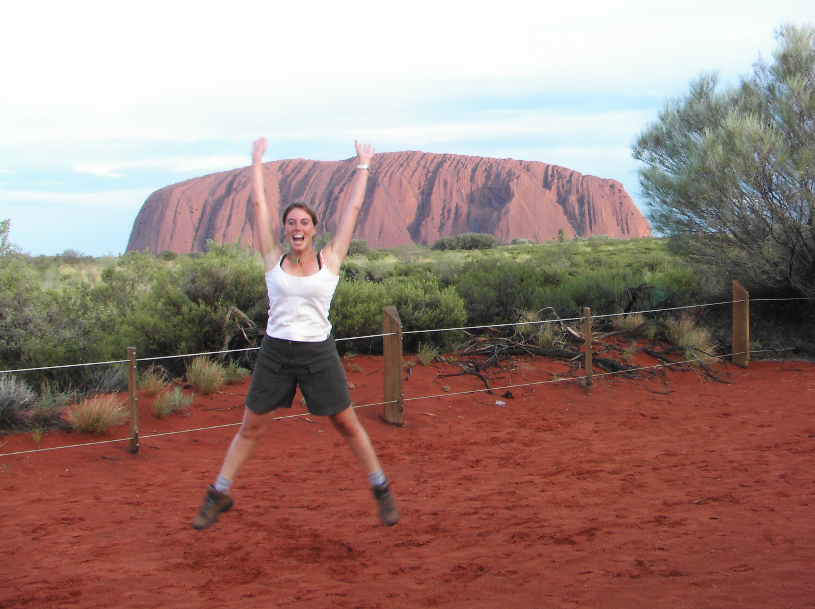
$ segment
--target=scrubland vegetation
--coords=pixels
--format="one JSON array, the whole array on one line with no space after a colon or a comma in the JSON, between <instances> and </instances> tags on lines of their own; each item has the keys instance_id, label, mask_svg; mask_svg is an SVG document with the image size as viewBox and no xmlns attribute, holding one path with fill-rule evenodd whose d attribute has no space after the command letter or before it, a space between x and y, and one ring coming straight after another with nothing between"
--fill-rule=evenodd
<instances>
[{"instance_id":1,"label":"scrubland vegetation","mask_svg":"<svg viewBox=\"0 0 815 609\"><path fill-rule=\"evenodd\" d=\"M405 332L509 323L506 332L535 332L534 343L545 348L558 338L551 333L552 324L524 325L539 320L581 318L583 306L591 308L593 316L627 313L598 322L612 330L638 326L649 320L660 320L678 344L696 345L695 352L728 352L730 307L695 308L681 316L653 311L730 300L731 278L687 263L661 238L614 240L601 237L536 244L499 245L470 237L457 240L464 249L450 249L457 241L448 239L444 247L414 246L372 251L364 242L355 241L341 271L342 278L332 303L331 318L338 339L380 333L384 306L396 305ZM94 259L73 252L53 257L30 257L7 247L0 259L0 368L8 370L124 359L127 346L135 346L138 358L187 354L258 346L264 332L268 305L260 257L247 247L210 243L206 254L178 255L131 252L117 258ZM73 425L102 434L121 417L121 405L110 395L127 387L126 371L120 364L9 374L0 376L0 431L40 431ZM192 397L170 383L182 377L201 394L211 393L249 373L255 353L250 350L225 360L172 358L140 370L140 385L155 402L151 407L156 417L168 416L189 406ZM405 335L404 346L429 365L439 353L454 349L464 336L461 331ZM338 343L345 352L379 352L382 340L373 338ZM769 312L771 333L776 333L786 313ZM785 337L806 342L806 333L787 332ZM653 336L654 326L643 325L642 336Z\"/></svg>"},{"instance_id":2,"label":"scrubland vegetation","mask_svg":"<svg viewBox=\"0 0 815 609\"><path fill-rule=\"evenodd\" d=\"M30 257L11 249L0 257L0 366L6 370L124 359L126 347L134 346L139 358L258 346L264 331L268 304L260 257L248 248L210 243L207 254L157 256L147 252L95 259L73 252L51 257ZM406 331L516 322L527 315L579 316L584 305L598 314L689 304L706 299L715 283L701 279L658 239L623 240L595 239L557 243L483 247L482 240L467 238L461 244L475 244L472 250L414 246L372 251L364 242L355 242L341 270L342 279L332 304L331 317L337 338L379 334L384 306L396 305ZM126 388L125 369L120 365L42 371L4 375L0 393L0 428L11 430L50 428L64 424L66 406ZM170 359L141 370L140 381L148 394L162 398L161 417L183 407L185 398L169 387L170 379L184 377L202 393L217 391L219 386L248 374L254 353L226 361ZM455 348L462 337L461 331L405 336L405 350L430 355ZM343 350L364 352L381 350L381 340L366 339L339 343ZM101 418L96 401L71 409L71 417Z\"/></svg>"}]
</instances>

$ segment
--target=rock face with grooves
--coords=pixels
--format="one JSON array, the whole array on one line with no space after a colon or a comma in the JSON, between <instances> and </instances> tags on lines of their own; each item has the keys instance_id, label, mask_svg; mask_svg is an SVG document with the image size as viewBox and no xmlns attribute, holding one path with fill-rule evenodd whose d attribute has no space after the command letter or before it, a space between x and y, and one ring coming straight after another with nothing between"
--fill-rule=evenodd
<instances>
[{"instance_id":1,"label":"rock face with grooves","mask_svg":"<svg viewBox=\"0 0 815 609\"><path fill-rule=\"evenodd\" d=\"M581 174L559 166L536 162L408 151L376 154L373 161L365 201L353 238L366 240L372 248L387 248L405 244L431 244L441 237L470 232L490 233L504 244L517 237L542 242L557 238L561 228L566 239L603 235L614 238L651 236L651 227L619 182ZM183 253L205 250L206 241L253 243L250 167L198 177L157 191L146 200L135 221L126 250L173 251ZM263 164L267 203L272 213L275 235L281 235L280 215L287 204L300 198L316 208L321 225L318 230L334 231L350 195L356 158L343 161L280 160Z\"/></svg>"}]
</instances>

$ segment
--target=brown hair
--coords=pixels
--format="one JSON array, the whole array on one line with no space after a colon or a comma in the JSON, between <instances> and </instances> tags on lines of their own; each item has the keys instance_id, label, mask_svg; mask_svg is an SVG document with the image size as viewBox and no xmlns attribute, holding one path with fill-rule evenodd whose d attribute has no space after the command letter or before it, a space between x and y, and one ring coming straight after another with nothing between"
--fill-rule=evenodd
<instances>
[{"instance_id":1,"label":"brown hair","mask_svg":"<svg viewBox=\"0 0 815 609\"><path fill-rule=\"evenodd\" d=\"M288 205L283 212L282 220L284 225L290 212L294 209L300 209L306 212L311 218L314 226L316 227L318 223L317 215L314 209L312 208L302 200L296 200Z\"/></svg>"}]
</instances>

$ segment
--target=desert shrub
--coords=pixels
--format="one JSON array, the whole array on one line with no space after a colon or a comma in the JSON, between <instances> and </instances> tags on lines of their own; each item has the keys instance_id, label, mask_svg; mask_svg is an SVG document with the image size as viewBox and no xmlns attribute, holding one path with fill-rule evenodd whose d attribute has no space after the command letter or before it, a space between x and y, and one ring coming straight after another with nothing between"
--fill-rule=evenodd
<instances>
[{"instance_id":1,"label":"desert shrub","mask_svg":"<svg viewBox=\"0 0 815 609\"><path fill-rule=\"evenodd\" d=\"M382 311L385 306L395 306L401 319L403 331L436 329L461 326L467 317L462 300L453 288L440 288L437 282L419 277L395 277L387 277L383 282L357 281L340 282L332 302L331 319L336 336L341 338L368 335L380 333L382 328ZM454 344L461 338L455 333L440 333L428 339L441 348ZM416 336L404 336L404 346L406 350L415 350L417 346ZM356 350L372 349L374 345L372 341L354 341Z\"/></svg>"},{"instance_id":2,"label":"desert shrub","mask_svg":"<svg viewBox=\"0 0 815 609\"><path fill-rule=\"evenodd\" d=\"M452 284L464 301L468 317L468 323L475 325L498 323L514 323L518 310L537 310L553 305L546 301L548 287L557 286L563 281L564 273L551 265L543 265L534 260L526 260L519 262L508 259L481 258L465 263L459 275L453 278Z\"/></svg>"},{"instance_id":3,"label":"desert shrub","mask_svg":"<svg viewBox=\"0 0 815 609\"><path fill-rule=\"evenodd\" d=\"M236 245L218 245L210 240L207 255L198 258L180 257L173 266L153 275L150 290L134 308L122 325L120 343L135 345L139 352L147 356L218 350L226 347L247 346L235 317L229 315L233 307L244 313L260 328L265 324L268 302L266 295L262 263L254 252ZM167 363L174 373L182 373L175 363Z\"/></svg>"},{"instance_id":4,"label":"desert shrub","mask_svg":"<svg viewBox=\"0 0 815 609\"><path fill-rule=\"evenodd\" d=\"M390 302L397 310L402 322L403 332L460 327L466 322L466 311L462 300L453 288L440 288L436 282L413 277L394 277L384 282ZM424 335L424 339L431 341L441 349L446 350L456 345L461 339L461 332L441 332ZM418 340L416 335L403 336L404 349L411 351L417 350Z\"/></svg>"},{"instance_id":5,"label":"desert shrub","mask_svg":"<svg viewBox=\"0 0 815 609\"><path fill-rule=\"evenodd\" d=\"M495 248L498 244L498 240L492 234L474 233L466 233L454 236L443 237L434 242L430 249L437 250L482 250Z\"/></svg>"},{"instance_id":6,"label":"desert shrub","mask_svg":"<svg viewBox=\"0 0 815 609\"><path fill-rule=\"evenodd\" d=\"M192 359L188 366L186 375L188 383L200 391L205 395L209 395L218 391L226 382L226 373L223 366L205 356L199 356Z\"/></svg>"},{"instance_id":7,"label":"desert shrub","mask_svg":"<svg viewBox=\"0 0 815 609\"><path fill-rule=\"evenodd\" d=\"M577 316L582 315L582 307L588 307L596 314L617 312L625 290L625 285L622 278L611 276L605 273L593 273L573 278L550 291L551 300L547 305L567 316Z\"/></svg>"},{"instance_id":8,"label":"desert shrub","mask_svg":"<svg viewBox=\"0 0 815 609\"><path fill-rule=\"evenodd\" d=\"M159 255L159 259L166 261L170 261L174 260L178 258L178 254L176 252L169 250L163 250Z\"/></svg>"},{"instance_id":9,"label":"desert shrub","mask_svg":"<svg viewBox=\"0 0 815 609\"><path fill-rule=\"evenodd\" d=\"M441 237L432 244L431 249L441 251L446 250L459 249L455 246L457 245L457 241L455 236L449 236L445 237Z\"/></svg>"},{"instance_id":10,"label":"desert shrub","mask_svg":"<svg viewBox=\"0 0 815 609\"><path fill-rule=\"evenodd\" d=\"M0 379L0 431L9 431L24 427L26 422L25 416L27 411L36 401L36 393L22 380L17 378L10 374L1 374Z\"/></svg>"},{"instance_id":11,"label":"desert shrub","mask_svg":"<svg viewBox=\"0 0 815 609\"><path fill-rule=\"evenodd\" d=\"M352 239L347 254L349 256L356 256L354 255L366 256L370 255L372 251L367 242L367 241L359 239Z\"/></svg>"},{"instance_id":12,"label":"desert shrub","mask_svg":"<svg viewBox=\"0 0 815 609\"><path fill-rule=\"evenodd\" d=\"M186 394L176 385L172 390L166 391L160 394L151 406L151 410L156 418L164 418L189 407L194 399L194 394Z\"/></svg>"},{"instance_id":13,"label":"desert shrub","mask_svg":"<svg viewBox=\"0 0 815 609\"><path fill-rule=\"evenodd\" d=\"M384 307L389 305L386 288L382 283L367 281L340 281L332 301L329 317L336 337L345 338L370 335L381 332L382 324L382 311ZM371 346L371 341L353 341L355 349L361 351Z\"/></svg>"},{"instance_id":14,"label":"desert shrub","mask_svg":"<svg viewBox=\"0 0 815 609\"><path fill-rule=\"evenodd\" d=\"M99 393L113 393L128 390L129 384L127 371L124 366L112 366L101 372L96 371L90 381L92 391Z\"/></svg>"},{"instance_id":15,"label":"desert shrub","mask_svg":"<svg viewBox=\"0 0 815 609\"><path fill-rule=\"evenodd\" d=\"M396 274L397 262L393 259L385 257L368 256L364 258L346 258L340 270L340 278L357 281L367 280L372 281L381 281L386 277L391 276ZM402 265L397 265L401 268Z\"/></svg>"},{"instance_id":16,"label":"desert shrub","mask_svg":"<svg viewBox=\"0 0 815 609\"><path fill-rule=\"evenodd\" d=\"M169 385L169 380L166 370L156 365L151 365L139 374L139 387L143 389L145 395L152 397L156 395Z\"/></svg>"},{"instance_id":17,"label":"desert shrub","mask_svg":"<svg viewBox=\"0 0 815 609\"><path fill-rule=\"evenodd\" d=\"M90 433L96 435L102 435L106 433L113 427L125 423L129 418L125 407L124 400L113 394L107 394L81 400L78 404L71 409L68 414L68 421L75 430L82 433Z\"/></svg>"},{"instance_id":18,"label":"desert shrub","mask_svg":"<svg viewBox=\"0 0 815 609\"><path fill-rule=\"evenodd\" d=\"M102 273L100 284L95 287L93 296L94 300L104 302L115 309L120 315L126 315L132 311L146 294L150 291L153 280L156 275L164 272L164 268L155 256L147 252L128 252L119 258L116 265L105 268Z\"/></svg>"},{"instance_id":19,"label":"desert shrub","mask_svg":"<svg viewBox=\"0 0 815 609\"><path fill-rule=\"evenodd\" d=\"M76 265L93 259L93 257L84 254L74 249L67 249L58 256L61 262L70 265Z\"/></svg>"}]
</instances>

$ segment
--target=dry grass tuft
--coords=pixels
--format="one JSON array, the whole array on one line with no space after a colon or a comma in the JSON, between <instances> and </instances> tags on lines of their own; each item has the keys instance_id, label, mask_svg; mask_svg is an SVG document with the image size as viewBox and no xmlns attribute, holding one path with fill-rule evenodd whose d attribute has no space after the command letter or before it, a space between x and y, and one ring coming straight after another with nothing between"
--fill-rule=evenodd
<instances>
[{"instance_id":1,"label":"dry grass tuft","mask_svg":"<svg viewBox=\"0 0 815 609\"><path fill-rule=\"evenodd\" d=\"M515 333L521 336L533 336L537 331L539 326L536 322L540 321L538 314L534 312L522 311L519 315L518 323L514 327Z\"/></svg>"},{"instance_id":2,"label":"dry grass tuft","mask_svg":"<svg viewBox=\"0 0 815 609\"><path fill-rule=\"evenodd\" d=\"M194 358L187 367L187 382L205 395L210 395L216 392L226 383L227 379L226 371L222 365L204 356L199 356Z\"/></svg>"},{"instance_id":3,"label":"dry grass tuft","mask_svg":"<svg viewBox=\"0 0 815 609\"><path fill-rule=\"evenodd\" d=\"M438 348L433 345L430 341L424 341L419 344L417 351L418 358L425 367L433 363L438 355Z\"/></svg>"},{"instance_id":4,"label":"dry grass tuft","mask_svg":"<svg viewBox=\"0 0 815 609\"><path fill-rule=\"evenodd\" d=\"M129 419L125 406L124 400L113 394L108 394L82 400L69 412L67 418L71 425L76 431L98 435L102 435L108 432L112 427L121 425Z\"/></svg>"},{"instance_id":5,"label":"dry grass tuft","mask_svg":"<svg viewBox=\"0 0 815 609\"><path fill-rule=\"evenodd\" d=\"M543 323L538 326L535 341L538 347L545 349L552 348L560 337L560 333L556 331L555 324L553 323Z\"/></svg>"},{"instance_id":6,"label":"dry grass tuft","mask_svg":"<svg viewBox=\"0 0 815 609\"><path fill-rule=\"evenodd\" d=\"M231 361L224 367L226 384L233 384L239 382L251 374L249 370L238 365L237 362Z\"/></svg>"},{"instance_id":7,"label":"dry grass tuft","mask_svg":"<svg viewBox=\"0 0 815 609\"><path fill-rule=\"evenodd\" d=\"M636 313L620 316L614 318L613 327L613 331L630 331L639 326L645 322L645 318L642 314Z\"/></svg>"},{"instance_id":8,"label":"dry grass tuft","mask_svg":"<svg viewBox=\"0 0 815 609\"><path fill-rule=\"evenodd\" d=\"M687 315L683 315L676 319L668 321L667 338L673 344L685 349L685 359L692 363L702 359L715 356L716 352L715 344L712 338L712 333L709 329L699 326L693 318Z\"/></svg>"},{"instance_id":9,"label":"dry grass tuft","mask_svg":"<svg viewBox=\"0 0 815 609\"><path fill-rule=\"evenodd\" d=\"M146 395L151 397L157 395L169 385L169 380L166 371L158 366L152 365L140 374L139 385L143 390Z\"/></svg>"}]
</instances>

